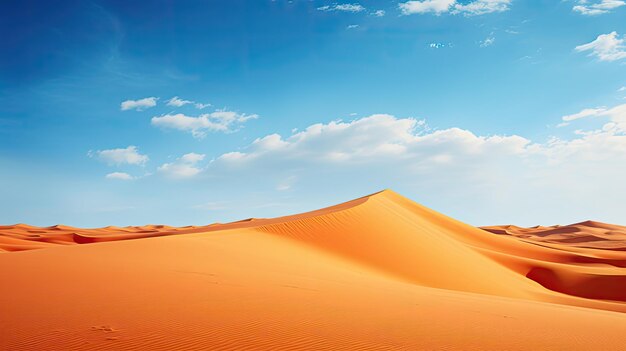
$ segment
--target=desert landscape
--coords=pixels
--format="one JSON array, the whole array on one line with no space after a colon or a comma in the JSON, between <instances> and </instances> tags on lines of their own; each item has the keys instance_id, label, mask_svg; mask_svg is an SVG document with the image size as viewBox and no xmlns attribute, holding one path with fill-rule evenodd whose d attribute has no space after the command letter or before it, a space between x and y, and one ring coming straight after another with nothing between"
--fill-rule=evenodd
<instances>
[{"instance_id":1,"label":"desert landscape","mask_svg":"<svg viewBox=\"0 0 626 351\"><path fill-rule=\"evenodd\" d=\"M626 0L523 1L519 0L134 0L0 1L0 297L0 351L121 351L264 350L553 351L626 351L626 19Z\"/></svg>"},{"instance_id":2,"label":"desert landscape","mask_svg":"<svg viewBox=\"0 0 626 351\"><path fill-rule=\"evenodd\" d=\"M588 221L566 226L523 228L512 226L473 227L422 206L388 189L362 198L312 212L271 219L251 219L230 223L175 228L161 225L83 229L60 225L42 228L19 224L0 227L0 272L5 286L0 293L0 350L476 350L622 350L626 325L626 227Z\"/></svg>"}]
</instances>

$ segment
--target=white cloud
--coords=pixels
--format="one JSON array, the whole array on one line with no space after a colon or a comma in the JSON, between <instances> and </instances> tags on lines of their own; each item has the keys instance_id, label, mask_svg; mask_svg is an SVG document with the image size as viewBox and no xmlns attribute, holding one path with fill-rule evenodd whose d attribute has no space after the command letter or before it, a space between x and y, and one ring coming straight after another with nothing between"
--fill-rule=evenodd
<instances>
[{"instance_id":1,"label":"white cloud","mask_svg":"<svg viewBox=\"0 0 626 351\"><path fill-rule=\"evenodd\" d=\"M158 172L170 178L178 179L189 178L193 177L199 174L203 170L197 165L205 158L205 154L189 153L179 158L174 162L170 163L166 163L158 167Z\"/></svg>"},{"instance_id":2,"label":"white cloud","mask_svg":"<svg viewBox=\"0 0 626 351\"><path fill-rule=\"evenodd\" d=\"M318 9L316 10L328 12L334 11L347 12L353 12L353 13L365 11L367 9L361 5L357 3L353 3L355 4L339 4L327 5L316 8Z\"/></svg>"},{"instance_id":3,"label":"white cloud","mask_svg":"<svg viewBox=\"0 0 626 351\"><path fill-rule=\"evenodd\" d=\"M190 100L185 100L176 96L168 100L167 104L168 106L177 107L181 107L189 104L193 104L196 109L203 109L211 106L211 104L209 103L202 103Z\"/></svg>"},{"instance_id":4,"label":"white cloud","mask_svg":"<svg viewBox=\"0 0 626 351\"><path fill-rule=\"evenodd\" d=\"M191 153L161 165L157 173L163 177L185 179L202 178L204 190L186 194L195 204L218 200L215 194L220 192L235 205L228 216L271 216L302 211L390 187L425 205L474 224L517 221L529 225L541 223L548 224L589 218L606 221L623 219L622 203L626 193L622 178L626 171L626 104L589 109L583 113L563 113L563 121L584 126L581 131L545 141L533 140L517 135L481 135L462 128L430 129L422 120L381 114L352 120L319 123L284 134L267 134L242 147L210 156ZM280 210L257 211L248 205L250 196L259 196L259 202L286 201ZM207 207L222 208L222 204L208 204ZM227 189L237 189L235 196ZM237 195L245 205L238 205Z\"/></svg>"},{"instance_id":5,"label":"white cloud","mask_svg":"<svg viewBox=\"0 0 626 351\"><path fill-rule=\"evenodd\" d=\"M131 180L135 179L134 177L127 173L121 172L114 172L110 173L105 176L107 179L124 180Z\"/></svg>"},{"instance_id":6,"label":"white cloud","mask_svg":"<svg viewBox=\"0 0 626 351\"><path fill-rule=\"evenodd\" d=\"M454 8L454 12L463 14L467 16L471 16L480 15L497 12L503 12L508 10L512 0L475 0L477 1L470 2L464 5L457 3Z\"/></svg>"},{"instance_id":7,"label":"white cloud","mask_svg":"<svg viewBox=\"0 0 626 351\"><path fill-rule=\"evenodd\" d=\"M373 12L370 14L376 17L381 17L385 16L386 12L383 10L377 10Z\"/></svg>"},{"instance_id":8,"label":"white cloud","mask_svg":"<svg viewBox=\"0 0 626 351\"><path fill-rule=\"evenodd\" d=\"M233 130L249 120L259 118L256 114L249 115L236 113L231 111L216 111L214 112L200 115L196 117L180 114L168 114L160 116L156 116L151 119L151 124L158 127L174 129L191 132L194 137L199 138L205 137L208 131L228 132Z\"/></svg>"},{"instance_id":9,"label":"white cloud","mask_svg":"<svg viewBox=\"0 0 626 351\"><path fill-rule=\"evenodd\" d=\"M314 197L319 193L324 194L324 201L333 202L327 197L337 189L342 193L355 195L388 187L393 188L430 207L446 209L446 213L464 220L480 219L494 222L527 221L550 223L572 220L620 218L619 208L626 194L626 188L621 186L626 169L626 104L598 111L598 116L583 125L599 125L561 138L551 138L546 141L533 141L520 135L481 135L459 128L432 130L415 118L397 118L390 115L374 115L349 121L338 121L310 125L303 130L284 135L270 134L255 140L246 147L221 154L206 169L212 180L246 192L257 191L289 190L294 196ZM284 181L291 176L297 178L298 188ZM248 184L251 171L255 176L255 184ZM606 205L596 210L593 204L599 201Z\"/></svg>"},{"instance_id":10,"label":"white cloud","mask_svg":"<svg viewBox=\"0 0 626 351\"><path fill-rule=\"evenodd\" d=\"M569 115L563 116L562 119L563 121L568 122L575 120L592 116L596 116L600 113L607 110L604 108L586 108L588 109L584 109L577 113Z\"/></svg>"},{"instance_id":11,"label":"white cloud","mask_svg":"<svg viewBox=\"0 0 626 351\"><path fill-rule=\"evenodd\" d=\"M460 3L455 0L413 0L398 4L403 15L431 13L438 15L449 12L453 14L462 14L468 16L480 15L497 12L503 12L508 10L512 0L477 0L464 4Z\"/></svg>"},{"instance_id":12,"label":"white cloud","mask_svg":"<svg viewBox=\"0 0 626 351\"><path fill-rule=\"evenodd\" d=\"M198 109L203 109L211 106L211 104L209 103L205 103L207 104L197 102L193 105Z\"/></svg>"},{"instance_id":13,"label":"white cloud","mask_svg":"<svg viewBox=\"0 0 626 351\"><path fill-rule=\"evenodd\" d=\"M355 29L359 27L360 26L356 24L353 24L349 25L345 28L348 29Z\"/></svg>"},{"instance_id":14,"label":"white cloud","mask_svg":"<svg viewBox=\"0 0 626 351\"><path fill-rule=\"evenodd\" d=\"M187 100L182 99L177 96L176 96L167 101L167 105L170 106L177 107L181 107L187 104L189 104L193 103L193 101Z\"/></svg>"},{"instance_id":15,"label":"white cloud","mask_svg":"<svg viewBox=\"0 0 626 351\"><path fill-rule=\"evenodd\" d=\"M577 113L569 115L563 116L562 119L565 122L569 122L585 118L603 117L608 119L608 123L604 124L601 129L589 132L582 133L583 135L591 133L596 133L600 132L617 134L622 133L626 133L626 103L609 108L602 107L598 108L590 108L584 109Z\"/></svg>"},{"instance_id":16,"label":"white cloud","mask_svg":"<svg viewBox=\"0 0 626 351\"><path fill-rule=\"evenodd\" d=\"M444 13L449 11L452 6L456 3L456 0L424 0L422 1L408 1L404 3L400 3L399 7L402 13L406 15L413 14L433 13L438 14Z\"/></svg>"},{"instance_id":17,"label":"white cloud","mask_svg":"<svg viewBox=\"0 0 626 351\"><path fill-rule=\"evenodd\" d=\"M626 48L624 45L624 39L619 39L617 32L614 31L610 33L599 35L595 40L589 43L577 46L575 50L580 52L585 51L590 51L590 55L596 56L602 61L614 61L626 58Z\"/></svg>"},{"instance_id":18,"label":"white cloud","mask_svg":"<svg viewBox=\"0 0 626 351\"><path fill-rule=\"evenodd\" d=\"M495 41L495 37L491 36L489 36L484 40L480 42L480 47L487 47L493 45Z\"/></svg>"},{"instance_id":19,"label":"white cloud","mask_svg":"<svg viewBox=\"0 0 626 351\"><path fill-rule=\"evenodd\" d=\"M135 100L126 100L121 103L120 107L122 111L131 110L133 109L137 111L141 111L148 108L156 106L158 98L156 97L148 97L143 99Z\"/></svg>"},{"instance_id":20,"label":"white cloud","mask_svg":"<svg viewBox=\"0 0 626 351\"><path fill-rule=\"evenodd\" d=\"M445 162L455 153L458 158L487 152L493 154L522 152L529 143L526 139L516 136L505 137L499 136L479 137L468 131L455 128L427 133L424 122L412 118L400 119L390 115L378 114L348 122L340 121L313 125L284 139L279 134L273 134L257 139L243 152L232 152L221 155L215 162L232 165L253 164L272 164L277 159L282 159L282 163L307 161L313 163L345 164L366 162L368 163L393 159L422 164L433 161L438 163Z\"/></svg>"},{"instance_id":21,"label":"white cloud","mask_svg":"<svg viewBox=\"0 0 626 351\"><path fill-rule=\"evenodd\" d=\"M146 155L140 154L136 146L131 145L126 148L110 149L107 150L89 151L88 154L89 157L96 157L107 163L111 165L121 165L125 164L134 165L144 165L150 158Z\"/></svg>"},{"instance_id":22,"label":"white cloud","mask_svg":"<svg viewBox=\"0 0 626 351\"><path fill-rule=\"evenodd\" d=\"M434 42L432 42L428 44L428 47L432 49L439 49L444 48L448 46L450 46L449 45L442 43Z\"/></svg>"},{"instance_id":23,"label":"white cloud","mask_svg":"<svg viewBox=\"0 0 626 351\"><path fill-rule=\"evenodd\" d=\"M334 168L348 168L363 165L372 171L379 164L394 164L396 168L387 168L408 176L431 171L444 172L447 168L479 170L482 164L490 163L492 167L503 167L508 160L517 160L520 166L527 162L538 162L540 167L547 166L547 159L552 163L568 163L571 158L587 157L593 161L595 151L604 157L610 156L602 152L611 149L611 157L626 159L626 104L607 109L591 109L581 115L607 117L609 121L597 130L579 132L575 138L570 140L553 139L545 143L534 143L522 136L479 136L470 131L457 128L431 131L425 127L425 122L410 118L400 119L390 115L375 115L347 122L337 121L326 124L314 124L285 138L277 134L272 134L257 139L243 150L225 153L218 157L211 167L229 169L280 170L283 174L287 170L319 169ZM586 149L586 154L576 155L575 150ZM566 120L585 118L571 115Z\"/></svg>"},{"instance_id":24,"label":"white cloud","mask_svg":"<svg viewBox=\"0 0 626 351\"><path fill-rule=\"evenodd\" d=\"M626 86L623 86L616 91L621 92L626 91Z\"/></svg>"},{"instance_id":25,"label":"white cloud","mask_svg":"<svg viewBox=\"0 0 626 351\"><path fill-rule=\"evenodd\" d=\"M579 0L577 5L573 7L573 11L578 12L584 15L591 15L589 16L604 14L608 13L612 10L622 6L626 5L626 2L622 0L602 0L590 2L589 0Z\"/></svg>"}]
</instances>

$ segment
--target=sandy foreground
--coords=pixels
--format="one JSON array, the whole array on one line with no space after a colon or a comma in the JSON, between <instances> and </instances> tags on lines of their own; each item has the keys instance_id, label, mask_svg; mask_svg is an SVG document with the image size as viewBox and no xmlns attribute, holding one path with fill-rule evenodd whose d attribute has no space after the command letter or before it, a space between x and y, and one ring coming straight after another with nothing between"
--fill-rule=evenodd
<instances>
[{"instance_id":1,"label":"sandy foreground","mask_svg":"<svg viewBox=\"0 0 626 351\"><path fill-rule=\"evenodd\" d=\"M0 350L489 350L622 350L626 349L626 227L588 221L568 226L524 228L512 226L473 227L445 216L388 190L319 211L272 219L257 219L199 227L142 226L83 229L61 226L41 228L21 224L0 227Z\"/></svg>"}]
</instances>

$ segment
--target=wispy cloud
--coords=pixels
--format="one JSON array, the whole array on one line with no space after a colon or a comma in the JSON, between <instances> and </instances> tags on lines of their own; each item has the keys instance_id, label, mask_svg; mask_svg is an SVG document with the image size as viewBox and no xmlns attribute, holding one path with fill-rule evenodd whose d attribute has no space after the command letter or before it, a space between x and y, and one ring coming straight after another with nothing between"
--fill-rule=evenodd
<instances>
[{"instance_id":1,"label":"wispy cloud","mask_svg":"<svg viewBox=\"0 0 626 351\"><path fill-rule=\"evenodd\" d=\"M620 39L617 32L613 31L614 32L599 35L595 40L586 44L580 45L574 49L579 52L589 51L590 55L598 57L599 60L604 61L614 61L626 58L626 48L624 45L625 39Z\"/></svg>"},{"instance_id":2,"label":"wispy cloud","mask_svg":"<svg viewBox=\"0 0 626 351\"><path fill-rule=\"evenodd\" d=\"M140 111L156 106L158 97L148 97L143 99L135 100L129 100L123 101L120 105L121 111L132 110Z\"/></svg>"},{"instance_id":3,"label":"wispy cloud","mask_svg":"<svg viewBox=\"0 0 626 351\"><path fill-rule=\"evenodd\" d=\"M609 13L613 10L622 6L626 5L626 1L620 0L601 0L597 1L583 0L577 0L578 5L573 7L573 11L581 13L581 14L591 16Z\"/></svg>"},{"instance_id":4,"label":"wispy cloud","mask_svg":"<svg viewBox=\"0 0 626 351\"><path fill-rule=\"evenodd\" d=\"M357 24L353 24L349 25L345 28L348 29L355 29L359 27L359 25Z\"/></svg>"},{"instance_id":5,"label":"wispy cloud","mask_svg":"<svg viewBox=\"0 0 626 351\"><path fill-rule=\"evenodd\" d=\"M88 156L97 158L111 165L122 165L126 164L131 165L143 165L148 162L149 158L147 155L142 154L138 151L137 147L132 145L125 148L112 149L92 151L88 151Z\"/></svg>"},{"instance_id":6,"label":"wispy cloud","mask_svg":"<svg viewBox=\"0 0 626 351\"><path fill-rule=\"evenodd\" d=\"M569 122L576 120L593 116L599 116L597 115L607 110L604 108L586 108L588 109L584 109L577 113L566 115L561 118L563 122L557 125L557 127L562 127L567 126L571 123Z\"/></svg>"},{"instance_id":7,"label":"wispy cloud","mask_svg":"<svg viewBox=\"0 0 626 351\"><path fill-rule=\"evenodd\" d=\"M608 122L602 126L602 131L615 134L626 133L626 103L609 108L605 107L589 108L584 109L577 113L561 117L563 122L561 125L568 125L570 122L587 118L594 118L601 117L608 118ZM626 140L626 137L622 138Z\"/></svg>"},{"instance_id":8,"label":"wispy cloud","mask_svg":"<svg viewBox=\"0 0 626 351\"><path fill-rule=\"evenodd\" d=\"M166 163L158 167L158 172L164 175L169 178L180 179L193 177L199 174L203 170L197 165L205 158L205 154L192 153L188 153L179 158L174 162L170 163Z\"/></svg>"},{"instance_id":9,"label":"wispy cloud","mask_svg":"<svg viewBox=\"0 0 626 351\"><path fill-rule=\"evenodd\" d=\"M168 106L177 107L181 107L189 104L193 104L193 106L197 109L203 109L211 106L211 104L209 103L202 103L190 100L186 100L178 97L179 96L176 96L168 100L167 104Z\"/></svg>"},{"instance_id":10,"label":"wispy cloud","mask_svg":"<svg viewBox=\"0 0 626 351\"><path fill-rule=\"evenodd\" d=\"M202 109L212 106L210 103L205 103L207 104L201 103L196 102L194 105L197 109Z\"/></svg>"},{"instance_id":11,"label":"wispy cloud","mask_svg":"<svg viewBox=\"0 0 626 351\"><path fill-rule=\"evenodd\" d=\"M127 173L121 172L113 172L106 175L105 178L109 179L120 180L131 180L135 179L134 177Z\"/></svg>"},{"instance_id":12,"label":"wispy cloud","mask_svg":"<svg viewBox=\"0 0 626 351\"><path fill-rule=\"evenodd\" d=\"M468 16L474 16L497 12L503 12L508 10L512 0L476 0L465 3L460 3L456 0L414 0L401 3L398 5L403 15L432 13L439 15L444 13L461 14Z\"/></svg>"},{"instance_id":13,"label":"wispy cloud","mask_svg":"<svg viewBox=\"0 0 626 351\"><path fill-rule=\"evenodd\" d=\"M286 191L291 189L294 184L296 180L296 176L290 176L282 180L277 184L275 189L279 191Z\"/></svg>"},{"instance_id":14,"label":"wispy cloud","mask_svg":"<svg viewBox=\"0 0 626 351\"><path fill-rule=\"evenodd\" d=\"M606 111L606 109L604 108L586 108L588 109L584 109L577 113L569 115L563 116L562 119L563 121L568 122L592 116L596 116Z\"/></svg>"},{"instance_id":15,"label":"wispy cloud","mask_svg":"<svg viewBox=\"0 0 626 351\"><path fill-rule=\"evenodd\" d=\"M151 124L158 127L167 128L190 132L194 137L199 138L205 137L208 132L230 132L235 130L249 120L258 118L258 115L254 114L248 115L230 111L217 111L210 113L202 114L196 117L186 115L181 113L177 114L168 114L160 116L156 116L151 119Z\"/></svg>"},{"instance_id":16,"label":"wispy cloud","mask_svg":"<svg viewBox=\"0 0 626 351\"><path fill-rule=\"evenodd\" d=\"M480 42L480 47L486 47L490 46L494 44L496 39L495 38L493 35L491 35L485 39L481 41Z\"/></svg>"},{"instance_id":17,"label":"wispy cloud","mask_svg":"<svg viewBox=\"0 0 626 351\"><path fill-rule=\"evenodd\" d=\"M440 49L448 47L452 47L452 44L450 43L444 43L436 42L432 42L428 44L428 47L432 49Z\"/></svg>"},{"instance_id":18,"label":"wispy cloud","mask_svg":"<svg viewBox=\"0 0 626 351\"><path fill-rule=\"evenodd\" d=\"M334 11L343 12L353 12L351 13L361 12L366 10L366 8L361 5L357 3L352 3L354 4L345 3L347 4L337 4L321 6L316 9L320 11L330 12Z\"/></svg>"},{"instance_id":19,"label":"wispy cloud","mask_svg":"<svg viewBox=\"0 0 626 351\"><path fill-rule=\"evenodd\" d=\"M181 107L187 104L189 104L193 103L193 101L187 100L182 99L177 96L174 97L168 100L167 105L170 106L177 107Z\"/></svg>"},{"instance_id":20,"label":"wispy cloud","mask_svg":"<svg viewBox=\"0 0 626 351\"><path fill-rule=\"evenodd\" d=\"M383 10L377 10L373 12L372 11L371 15L377 17L381 17L385 16L386 12Z\"/></svg>"}]
</instances>

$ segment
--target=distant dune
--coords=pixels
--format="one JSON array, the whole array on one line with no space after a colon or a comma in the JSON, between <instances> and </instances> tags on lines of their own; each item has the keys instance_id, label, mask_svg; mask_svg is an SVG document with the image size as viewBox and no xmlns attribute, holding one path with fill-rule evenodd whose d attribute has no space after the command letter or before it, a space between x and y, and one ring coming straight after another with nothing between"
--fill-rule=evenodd
<instances>
[{"instance_id":1,"label":"distant dune","mask_svg":"<svg viewBox=\"0 0 626 351\"><path fill-rule=\"evenodd\" d=\"M623 350L626 321L626 227L595 222L584 222L567 226L524 228L512 226L473 227L424 207L388 190L339 205L298 215L269 219L256 219L198 227L154 226L88 229L57 226L42 228L19 224L0 228L0 275L4 285L0 292L0 350L483 350Z\"/></svg>"},{"instance_id":2,"label":"distant dune","mask_svg":"<svg viewBox=\"0 0 626 351\"><path fill-rule=\"evenodd\" d=\"M483 229L496 234L504 234L514 236L521 239L538 243L551 244L564 244L571 247L575 247L601 249L626 251L626 227L617 225L591 221L582 222L563 226L539 226L528 228L524 228L511 225L492 226L480 227Z\"/></svg>"},{"instance_id":3,"label":"distant dune","mask_svg":"<svg viewBox=\"0 0 626 351\"><path fill-rule=\"evenodd\" d=\"M116 241L170 235L184 232L198 227L191 226L183 227L174 227L163 225L153 225L126 227L120 227L110 226L102 228L88 229L78 228L62 225L56 225L48 227L37 227L23 224L0 226L0 251L20 251L52 247L60 245L66 245L81 244L110 241Z\"/></svg>"}]
</instances>

